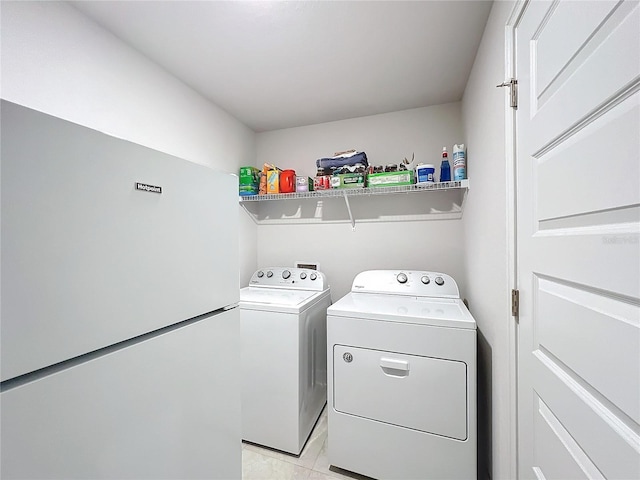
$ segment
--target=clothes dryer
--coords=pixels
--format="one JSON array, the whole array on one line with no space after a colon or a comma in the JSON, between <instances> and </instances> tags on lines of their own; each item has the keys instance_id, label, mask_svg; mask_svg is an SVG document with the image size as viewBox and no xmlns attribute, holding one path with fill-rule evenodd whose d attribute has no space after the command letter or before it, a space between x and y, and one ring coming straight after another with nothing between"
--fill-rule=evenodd
<instances>
[{"instance_id":1,"label":"clothes dryer","mask_svg":"<svg viewBox=\"0 0 640 480\"><path fill-rule=\"evenodd\" d=\"M476 479L476 323L460 298L456 282L448 275L436 272L379 270L362 272L355 277L351 292L331 306L327 311L328 357L328 460L331 465L379 479Z\"/></svg>"},{"instance_id":2,"label":"clothes dryer","mask_svg":"<svg viewBox=\"0 0 640 480\"><path fill-rule=\"evenodd\" d=\"M251 278L250 285L240 291L241 355L242 389L242 436L244 440L297 455L301 452L326 402L326 310L331 304L330 288L323 273L305 268L270 267L256 271Z\"/></svg>"}]
</instances>

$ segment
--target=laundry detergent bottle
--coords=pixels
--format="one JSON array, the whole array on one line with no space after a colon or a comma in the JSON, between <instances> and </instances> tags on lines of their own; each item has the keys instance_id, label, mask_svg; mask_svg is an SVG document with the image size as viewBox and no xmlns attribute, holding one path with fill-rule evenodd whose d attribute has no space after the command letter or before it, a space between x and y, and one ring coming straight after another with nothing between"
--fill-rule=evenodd
<instances>
[{"instance_id":1,"label":"laundry detergent bottle","mask_svg":"<svg viewBox=\"0 0 640 480\"><path fill-rule=\"evenodd\" d=\"M443 147L442 155L442 159L440 171L440 182L447 182L451 181L451 168L448 159L447 147Z\"/></svg>"}]
</instances>

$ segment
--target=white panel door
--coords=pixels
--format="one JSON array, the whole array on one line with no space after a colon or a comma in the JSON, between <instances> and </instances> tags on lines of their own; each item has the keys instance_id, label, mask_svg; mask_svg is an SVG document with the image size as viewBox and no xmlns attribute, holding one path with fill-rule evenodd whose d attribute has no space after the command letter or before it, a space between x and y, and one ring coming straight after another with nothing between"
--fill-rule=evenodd
<instances>
[{"instance_id":1,"label":"white panel door","mask_svg":"<svg viewBox=\"0 0 640 480\"><path fill-rule=\"evenodd\" d=\"M520 300L518 362L519 478L560 479L585 478L640 479L640 103L640 6L637 1L551 2L536 1L526 4L516 26L516 64L520 98L517 113L517 253Z\"/></svg>"}]
</instances>

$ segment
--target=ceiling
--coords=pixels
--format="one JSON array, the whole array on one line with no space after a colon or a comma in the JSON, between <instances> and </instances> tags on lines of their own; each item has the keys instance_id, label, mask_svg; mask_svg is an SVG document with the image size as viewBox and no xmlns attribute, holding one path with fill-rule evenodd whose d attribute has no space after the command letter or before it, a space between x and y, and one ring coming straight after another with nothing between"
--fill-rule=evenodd
<instances>
[{"instance_id":1,"label":"ceiling","mask_svg":"<svg viewBox=\"0 0 640 480\"><path fill-rule=\"evenodd\" d=\"M461 99L491 7L492 1L305 1L70 1L73 6L255 131L261 132L453 102Z\"/></svg>"}]
</instances>

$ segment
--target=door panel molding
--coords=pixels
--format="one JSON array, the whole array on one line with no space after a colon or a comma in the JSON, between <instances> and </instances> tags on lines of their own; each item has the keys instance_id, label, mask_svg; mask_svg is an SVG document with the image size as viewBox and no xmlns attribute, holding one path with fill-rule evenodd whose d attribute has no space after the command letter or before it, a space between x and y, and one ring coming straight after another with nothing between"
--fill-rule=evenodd
<instances>
[{"instance_id":1,"label":"door panel molding","mask_svg":"<svg viewBox=\"0 0 640 480\"><path fill-rule=\"evenodd\" d=\"M515 121L514 160L516 285L520 293L517 356L518 478L640 478L640 322L640 166L637 161L640 150L640 65L632 59L640 58L640 1L623 0L594 2L525 2L513 23L512 65L518 66L512 77L518 81L520 102Z\"/></svg>"},{"instance_id":2,"label":"door panel molding","mask_svg":"<svg viewBox=\"0 0 640 480\"><path fill-rule=\"evenodd\" d=\"M538 472L544 471L552 478L572 478L601 479L605 478L581 447L575 441L559 420L544 402L537 395L535 402L539 405L536 413L535 429L541 441L536 443L536 452L540 452L540 462L542 466ZM549 458L552 461L544 461Z\"/></svg>"}]
</instances>

